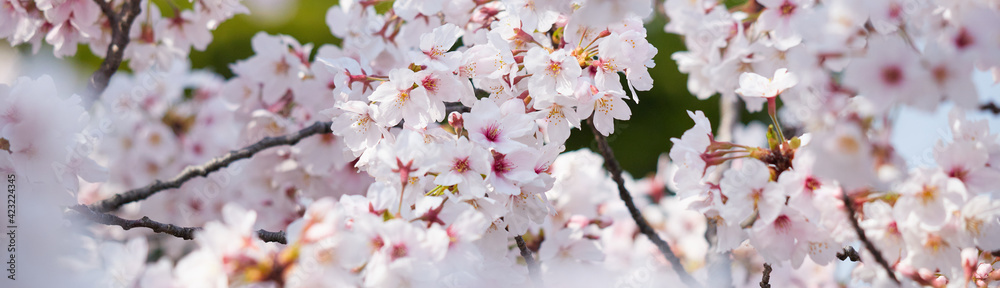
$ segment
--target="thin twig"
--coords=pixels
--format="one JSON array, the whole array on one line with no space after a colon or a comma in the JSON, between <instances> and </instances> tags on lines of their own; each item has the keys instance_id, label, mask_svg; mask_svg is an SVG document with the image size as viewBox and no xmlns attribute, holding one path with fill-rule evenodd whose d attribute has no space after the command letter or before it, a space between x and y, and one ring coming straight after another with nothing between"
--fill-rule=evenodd
<instances>
[{"instance_id":1,"label":"thin twig","mask_svg":"<svg viewBox=\"0 0 1000 288\"><path fill-rule=\"evenodd\" d=\"M458 112L460 113L471 112L471 107L466 106L460 102L447 102L446 101L445 106L447 112L444 114L448 115L451 112Z\"/></svg>"},{"instance_id":2,"label":"thin twig","mask_svg":"<svg viewBox=\"0 0 1000 288\"><path fill-rule=\"evenodd\" d=\"M980 110L986 111L996 115L1000 115L1000 107L998 107L996 103L992 102L987 103L983 104L980 107L979 106Z\"/></svg>"},{"instance_id":3,"label":"thin twig","mask_svg":"<svg viewBox=\"0 0 1000 288\"><path fill-rule=\"evenodd\" d=\"M772 268L770 264L766 263L764 263L764 268L761 282L759 283L761 288L769 288L772 286L769 284L770 276L771 271L772 273Z\"/></svg>"},{"instance_id":4,"label":"thin twig","mask_svg":"<svg viewBox=\"0 0 1000 288\"><path fill-rule=\"evenodd\" d=\"M148 228L157 233L161 233L170 235L187 240L193 240L196 231L203 229L199 227L183 227L151 220L150 218L145 216L138 220L134 220L124 219L114 215L97 212L84 205L77 205L68 208L88 220L101 224L119 226L126 230L138 227ZM275 232L267 231L262 229L257 231L257 236L262 240L266 242L275 242L283 244L287 244L285 232L281 231Z\"/></svg>"},{"instance_id":5,"label":"thin twig","mask_svg":"<svg viewBox=\"0 0 1000 288\"><path fill-rule=\"evenodd\" d=\"M860 261L860 256L856 250L851 246L849 246L845 248L844 247L843 251L837 253L836 256L839 260L843 261L849 259L853 262L857 262Z\"/></svg>"},{"instance_id":6,"label":"thin twig","mask_svg":"<svg viewBox=\"0 0 1000 288\"><path fill-rule=\"evenodd\" d=\"M891 267L882 255L880 251L875 246L867 237L864 231L859 225L853 201L847 194L846 190L842 190L842 200L847 210L849 219L860 240L865 244L865 248L873 255L875 259L886 271L888 275L896 284L900 284L899 280L896 277Z\"/></svg>"},{"instance_id":7,"label":"thin twig","mask_svg":"<svg viewBox=\"0 0 1000 288\"><path fill-rule=\"evenodd\" d=\"M627 207L631 216L636 223L640 232L646 236L650 241L654 243L666 259L670 262L673 269L681 280L689 287L702 287L684 268L680 262L680 260L672 251L668 243L663 240L649 224L635 205L629 191L625 188L624 180L621 175L622 171L607 140L596 128L592 117L587 119L587 123L591 128L600 151L605 161L605 167L610 174L612 178L617 184L620 197Z\"/></svg>"},{"instance_id":8,"label":"thin twig","mask_svg":"<svg viewBox=\"0 0 1000 288\"><path fill-rule=\"evenodd\" d=\"M88 90L91 96L88 97L90 102L99 98L101 93L105 90L111 77L118 69L123 60L123 55L126 47L130 41L130 33L132 25L137 17L141 12L141 0L130 0L124 1L119 11L115 12L109 1L103 0L94 0L108 20L111 31L111 39L106 52L105 57L98 70L93 73L88 82Z\"/></svg>"},{"instance_id":9,"label":"thin twig","mask_svg":"<svg viewBox=\"0 0 1000 288\"><path fill-rule=\"evenodd\" d=\"M527 247L525 242L522 237L519 235L515 237L516 243L521 255L524 259L527 265L529 275L532 279L539 287L543 287L542 280L540 276L540 272L539 263L533 258L532 253Z\"/></svg>"},{"instance_id":10,"label":"thin twig","mask_svg":"<svg viewBox=\"0 0 1000 288\"><path fill-rule=\"evenodd\" d=\"M232 151L220 157L215 158L200 166L189 166L171 180L166 182L156 181L144 187L117 194L100 202L90 205L90 209L99 212L107 212L115 210L125 204L143 200L162 190L179 188L187 181L197 177L204 177L213 172L225 167L238 160L249 158L260 151L277 146L288 145L294 145L303 139L313 135L331 133L332 122L317 122L292 134L275 137L267 137L251 145L239 150Z\"/></svg>"}]
</instances>

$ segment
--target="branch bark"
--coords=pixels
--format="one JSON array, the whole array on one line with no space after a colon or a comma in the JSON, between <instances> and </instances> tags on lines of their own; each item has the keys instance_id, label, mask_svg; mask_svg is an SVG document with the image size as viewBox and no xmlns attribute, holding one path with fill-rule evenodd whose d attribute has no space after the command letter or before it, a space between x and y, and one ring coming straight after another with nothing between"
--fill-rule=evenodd
<instances>
[{"instance_id":1,"label":"branch bark","mask_svg":"<svg viewBox=\"0 0 1000 288\"><path fill-rule=\"evenodd\" d=\"M134 220L124 219L114 215L97 212L84 205L69 206L70 211L75 211L83 218L93 222L108 225L119 226L126 230L138 227L148 228L157 233L161 233L170 235L187 240L194 240L195 232L203 228L198 227L183 227L165 223L154 221L145 216L138 220ZM266 242L275 242L283 244L287 244L285 232L281 231L275 232L268 231L261 229L256 232L257 236L262 240Z\"/></svg>"},{"instance_id":2,"label":"branch bark","mask_svg":"<svg viewBox=\"0 0 1000 288\"><path fill-rule=\"evenodd\" d=\"M768 263L764 263L764 268L761 281L759 284L761 288L771 288L771 285L769 284L770 276L771 271L772 273L772 268Z\"/></svg>"},{"instance_id":3,"label":"branch bark","mask_svg":"<svg viewBox=\"0 0 1000 288\"><path fill-rule=\"evenodd\" d=\"M102 0L93 0L100 7L102 12L108 19L111 32L111 40L106 52L105 57L98 70L93 73L88 82L88 90L90 94L88 104L99 98L101 93L105 90L111 77L118 69L123 60L123 54L130 41L129 33L134 22L137 17L141 12L141 0L125 0L118 12L115 12L110 1Z\"/></svg>"},{"instance_id":4,"label":"branch bark","mask_svg":"<svg viewBox=\"0 0 1000 288\"><path fill-rule=\"evenodd\" d=\"M331 133L332 122L317 122L312 125L291 134L277 137L267 137L251 145L239 150L232 151L220 157L215 158L200 166L189 166L170 181L164 182L158 180L144 187L127 191L113 196L100 202L90 205L89 208L97 212L103 213L115 210L128 203L143 200L163 190L179 188L187 181L197 177L203 177L222 168L226 167L236 161L248 158L261 151L273 147L287 145L294 145L304 138L319 134Z\"/></svg>"},{"instance_id":5,"label":"branch bark","mask_svg":"<svg viewBox=\"0 0 1000 288\"><path fill-rule=\"evenodd\" d=\"M521 256L525 259L529 273L529 275L538 287L544 287L540 274L539 263L533 258L532 253L527 247L525 242L522 237L519 235L515 237L516 244L520 251Z\"/></svg>"},{"instance_id":6,"label":"branch bark","mask_svg":"<svg viewBox=\"0 0 1000 288\"><path fill-rule=\"evenodd\" d=\"M654 243L663 255L670 263L673 269L681 280L689 287L702 287L684 268L680 262L680 260L672 251L668 243L661 238L649 224L635 205L630 193L625 186L622 176L622 170L614 155L613 151L609 145L606 138L595 128L592 117L587 119L587 123L590 127L603 157L606 170L611 174L612 179L616 182L619 192L619 196L626 205L629 211L631 216L636 223L641 233Z\"/></svg>"},{"instance_id":7,"label":"branch bark","mask_svg":"<svg viewBox=\"0 0 1000 288\"><path fill-rule=\"evenodd\" d=\"M848 259L853 262L857 262L860 261L860 256L856 250L851 246L849 246L845 248L844 247L843 251L837 253L836 256L839 260L844 261Z\"/></svg>"},{"instance_id":8,"label":"branch bark","mask_svg":"<svg viewBox=\"0 0 1000 288\"><path fill-rule=\"evenodd\" d=\"M991 102L980 105L980 110L984 111L989 112L995 115L1000 115L1000 106L993 102Z\"/></svg>"},{"instance_id":9,"label":"branch bark","mask_svg":"<svg viewBox=\"0 0 1000 288\"><path fill-rule=\"evenodd\" d=\"M899 280L896 277L891 267L882 255L881 253L867 237L864 231L860 226L857 219L856 210L853 204L853 200L847 194L846 190L842 190L842 200L847 210L849 219L860 241L864 243L866 249L873 255L875 259L886 271L888 275L896 284L900 284Z\"/></svg>"}]
</instances>

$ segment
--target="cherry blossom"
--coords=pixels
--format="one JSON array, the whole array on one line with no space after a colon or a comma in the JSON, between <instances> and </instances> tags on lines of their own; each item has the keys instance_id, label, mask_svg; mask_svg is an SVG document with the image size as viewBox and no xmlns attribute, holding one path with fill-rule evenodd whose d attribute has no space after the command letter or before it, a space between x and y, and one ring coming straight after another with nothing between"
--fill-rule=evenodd
<instances>
[{"instance_id":1,"label":"cherry blossom","mask_svg":"<svg viewBox=\"0 0 1000 288\"><path fill-rule=\"evenodd\" d=\"M895 37L875 37L869 41L870 50L865 57L852 62L845 70L844 83L857 88L861 94L872 101L879 108L884 108L897 101L910 104L919 107L926 107L935 103L923 98L937 96L927 93L930 89L927 85L933 83L927 71L920 66L918 55L900 39Z\"/></svg>"},{"instance_id":2,"label":"cherry blossom","mask_svg":"<svg viewBox=\"0 0 1000 288\"><path fill-rule=\"evenodd\" d=\"M252 40L252 45L257 55L243 62L239 62L232 68L238 75L244 75L253 80L262 83L261 96L266 105L270 105L280 101L300 80L299 72L305 69L300 60L291 53L287 37L273 36L263 33L258 33Z\"/></svg>"},{"instance_id":3,"label":"cherry blossom","mask_svg":"<svg viewBox=\"0 0 1000 288\"><path fill-rule=\"evenodd\" d=\"M571 57L567 51L563 50L559 50L549 53L544 48L536 47L529 50L525 56L525 69L534 76L529 79L529 90L535 98L536 103L548 103L545 101L553 101L557 95L571 96L575 89L575 80L581 75L581 70L575 58Z\"/></svg>"},{"instance_id":4,"label":"cherry blossom","mask_svg":"<svg viewBox=\"0 0 1000 288\"><path fill-rule=\"evenodd\" d=\"M438 121L444 118L443 107L432 107L425 88L417 84L419 80L413 71L402 69L395 69L389 73L389 81L380 84L369 97L371 101L375 102L380 116L379 122L383 126L390 126L398 124L402 120L406 120L408 125L415 127L422 127L433 121Z\"/></svg>"},{"instance_id":5,"label":"cherry blossom","mask_svg":"<svg viewBox=\"0 0 1000 288\"><path fill-rule=\"evenodd\" d=\"M757 74L749 72L745 72L740 75L739 80L740 87L735 92L745 97L751 97L774 98L780 94L785 90L795 86L797 81L794 75L790 73L784 68L775 71L773 78L766 78Z\"/></svg>"},{"instance_id":6,"label":"cherry blossom","mask_svg":"<svg viewBox=\"0 0 1000 288\"><path fill-rule=\"evenodd\" d=\"M991 85L1000 78L999 6L987 1L855 1L764 0L741 3L666 0L661 7L648 0L339 1L322 18L337 42L317 43L261 32L243 42L253 54L228 66L235 76L227 78L188 59L193 50L213 50L214 29L237 14L260 17L260 1L202 0L164 10L150 1L0 0L0 38L13 45L30 44L32 50L69 62L81 43L107 62L75 96L60 75L17 78L0 87L0 171L15 175L18 200L18 235L18 272L35 286L56 286L68 280L79 286L166 287L210 286L369 287L634 287L685 286L722 287L867 286L992 287L997 285L996 256L1000 234L1000 140L995 133ZM595 127L597 147L623 149L613 136L616 122L645 117L623 100L653 89L659 29L648 30L653 11L670 17L663 31L679 35L685 51L671 51L692 95L704 101L719 93L719 119L708 119L715 112L688 111L692 123L658 123L688 128L656 162L656 172L614 171L625 165L605 151L576 150L568 140L584 119ZM155 193L133 202L103 207L131 189ZM942 125L914 138L906 128L924 120ZM71 277L33 277L39 259L54 259L45 271ZM38 229L64 229L72 237L38 237ZM771 127L753 120L766 100ZM911 107L933 113L911 122ZM148 229L152 222L184 229ZM917 137L933 142L913 149ZM69 239L66 244L35 239ZM945 120L941 107L954 107Z\"/></svg>"},{"instance_id":7,"label":"cherry blossom","mask_svg":"<svg viewBox=\"0 0 1000 288\"><path fill-rule=\"evenodd\" d=\"M486 191L482 175L486 174L490 170L489 155L486 150L474 145L465 138L460 138L455 141L450 143L452 147L446 148L447 151L453 151L457 154L445 158L440 162L438 170L442 171L434 181L435 184L448 186L457 185L458 191L457 195L460 199L470 197L480 198L484 196Z\"/></svg>"},{"instance_id":8,"label":"cherry blossom","mask_svg":"<svg viewBox=\"0 0 1000 288\"><path fill-rule=\"evenodd\" d=\"M591 100L585 100L578 111L582 117L589 117L593 115L594 124L597 129L602 134L606 136L614 132L614 120L628 120L631 115L631 111L627 103L623 99L627 97L623 92L614 90L608 90L606 91L599 91L591 96Z\"/></svg>"},{"instance_id":9,"label":"cherry blossom","mask_svg":"<svg viewBox=\"0 0 1000 288\"><path fill-rule=\"evenodd\" d=\"M518 142L517 138L525 136L532 132L533 128L528 115L524 114L524 105L518 100L503 102L501 107L489 100L478 100L470 113L463 113L464 125L465 129L469 131L469 140L502 153L507 153L525 147L525 143Z\"/></svg>"}]
</instances>

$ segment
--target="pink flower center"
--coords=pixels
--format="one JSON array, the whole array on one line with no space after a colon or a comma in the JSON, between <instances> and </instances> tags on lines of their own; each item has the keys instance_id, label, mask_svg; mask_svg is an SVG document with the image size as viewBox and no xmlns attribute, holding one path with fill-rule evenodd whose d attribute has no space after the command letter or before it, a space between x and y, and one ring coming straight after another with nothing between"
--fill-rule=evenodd
<instances>
[{"instance_id":1,"label":"pink flower center","mask_svg":"<svg viewBox=\"0 0 1000 288\"><path fill-rule=\"evenodd\" d=\"M371 246L376 250L381 249L385 244L385 243L381 236L376 236L375 238L371 240Z\"/></svg>"},{"instance_id":2,"label":"pink flower center","mask_svg":"<svg viewBox=\"0 0 1000 288\"><path fill-rule=\"evenodd\" d=\"M486 138L488 141L492 142L496 142L499 138L500 134L500 130L499 123L494 122L484 127L481 132Z\"/></svg>"},{"instance_id":3,"label":"pink flower center","mask_svg":"<svg viewBox=\"0 0 1000 288\"><path fill-rule=\"evenodd\" d=\"M460 159L456 160L453 165L452 170L457 172L459 173L463 173L469 169L468 157Z\"/></svg>"},{"instance_id":4,"label":"pink flower center","mask_svg":"<svg viewBox=\"0 0 1000 288\"><path fill-rule=\"evenodd\" d=\"M549 64L546 70L547 73L552 76L558 76L560 73L562 69L561 67L561 63L553 61L550 60Z\"/></svg>"},{"instance_id":5,"label":"pink flower center","mask_svg":"<svg viewBox=\"0 0 1000 288\"><path fill-rule=\"evenodd\" d=\"M946 82L949 77L949 73L947 68L943 65L939 65L939 66L933 68L932 70L932 74L935 81L938 85L942 85Z\"/></svg>"},{"instance_id":6,"label":"pink flower center","mask_svg":"<svg viewBox=\"0 0 1000 288\"><path fill-rule=\"evenodd\" d=\"M954 167L948 171L948 175L951 177L956 178L962 181L965 181L969 173L969 171L960 166L955 166L957 167Z\"/></svg>"},{"instance_id":7,"label":"pink flower center","mask_svg":"<svg viewBox=\"0 0 1000 288\"><path fill-rule=\"evenodd\" d=\"M405 257L408 255L408 250L405 244L395 244L397 245L393 245L390 256L392 260L395 260L400 258Z\"/></svg>"},{"instance_id":8,"label":"pink flower center","mask_svg":"<svg viewBox=\"0 0 1000 288\"><path fill-rule=\"evenodd\" d=\"M918 196L922 202L925 206L937 199L938 192L936 186L923 185L922 190L918 192Z\"/></svg>"},{"instance_id":9,"label":"pink flower center","mask_svg":"<svg viewBox=\"0 0 1000 288\"><path fill-rule=\"evenodd\" d=\"M783 233L787 233L790 229L792 225L792 223L790 219L787 215L779 215L781 216L777 217L774 223L775 229L779 232Z\"/></svg>"},{"instance_id":10,"label":"pink flower center","mask_svg":"<svg viewBox=\"0 0 1000 288\"><path fill-rule=\"evenodd\" d=\"M967 29L963 27L960 30L958 36L954 40L956 47L960 49L963 49L975 43L974 38L970 34Z\"/></svg>"},{"instance_id":11,"label":"pink flower center","mask_svg":"<svg viewBox=\"0 0 1000 288\"><path fill-rule=\"evenodd\" d=\"M897 66L893 65L892 66L884 67L882 70L882 75L883 81L887 84L891 86L895 86L901 83L903 79L903 72L901 68Z\"/></svg>"},{"instance_id":12,"label":"pink flower center","mask_svg":"<svg viewBox=\"0 0 1000 288\"><path fill-rule=\"evenodd\" d=\"M893 2L894 3L890 3L889 16L892 19L899 19L902 14L903 10L903 8L899 3Z\"/></svg>"},{"instance_id":13,"label":"pink flower center","mask_svg":"<svg viewBox=\"0 0 1000 288\"><path fill-rule=\"evenodd\" d=\"M797 6L789 1L785 1L779 8L782 16L788 16L792 14L793 14L797 7Z\"/></svg>"},{"instance_id":14,"label":"pink flower center","mask_svg":"<svg viewBox=\"0 0 1000 288\"><path fill-rule=\"evenodd\" d=\"M424 77L421 84L428 92L432 93L436 93L438 89L437 84L438 80L429 75L425 77Z\"/></svg>"},{"instance_id":15,"label":"pink flower center","mask_svg":"<svg viewBox=\"0 0 1000 288\"><path fill-rule=\"evenodd\" d=\"M280 61L275 63L274 72L275 75L284 76L282 75L287 75L291 67L283 57Z\"/></svg>"},{"instance_id":16,"label":"pink flower center","mask_svg":"<svg viewBox=\"0 0 1000 288\"><path fill-rule=\"evenodd\" d=\"M808 176L805 182L805 187L807 191L813 191L821 187L821 183L815 178L811 176Z\"/></svg>"},{"instance_id":17,"label":"pink flower center","mask_svg":"<svg viewBox=\"0 0 1000 288\"><path fill-rule=\"evenodd\" d=\"M513 169L515 166L505 159L506 155L499 153L494 152L493 157L494 161L493 162L492 171L496 174L501 175Z\"/></svg>"}]
</instances>

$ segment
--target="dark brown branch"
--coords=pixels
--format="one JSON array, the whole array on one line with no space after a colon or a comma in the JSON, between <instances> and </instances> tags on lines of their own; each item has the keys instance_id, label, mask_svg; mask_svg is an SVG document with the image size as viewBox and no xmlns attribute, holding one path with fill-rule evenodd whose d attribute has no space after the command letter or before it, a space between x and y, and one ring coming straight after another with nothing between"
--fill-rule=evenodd
<instances>
[{"instance_id":1,"label":"dark brown branch","mask_svg":"<svg viewBox=\"0 0 1000 288\"><path fill-rule=\"evenodd\" d=\"M123 60L123 55L126 47L130 41L129 35L134 21L141 12L141 0L125 0L118 12L115 12L109 1L101 0L93 0L101 9L102 13L108 18L109 24L111 31L111 40L106 52L105 57L98 70L93 73L88 82L88 89L91 94L89 99L96 100L105 89L111 77L118 69Z\"/></svg>"},{"instance_id":2,"label":"dark brown branch","mask_svg":"<svg viewBox=\"0 0 1000 288\"><path fill-rule=\"evenodd\" d=\"M983 104L980 106L980 110L986 111L996 115L1000 115L1000 108L997 104L993 102L988 102L990 103Z\"/></svg>"},{"instance_id":3,"label":"dark brown branch","mask_svg":"<svg viewBox=\"0 0 1000 288\"><path fill-rule=\"evenodd\" d=\"M277 146L294 145L304 138L319 134L331 133L332 122L317 122L312 125L291 134L277 137L267 137L251 145L239 150L232 151L220 157L215 158L200 166L189 166L170 181L164 182L158 180L144 187L117 194L100 202L90 205L90 209L101 213L115 210L128 203L143 200L162 190L179 188L187 181L197 177L204 177L239 160L249 158L260 151Z\"/></svg>"},{"instance_id":4,"label":"dark brown branch","mask_svg":"<svg viewBox=\"0 0 1000 288\"><path fill-rule=\"evenodd\" d=\"M837 253L836 256L839 260L843 261L849 259L853 262L857 262L860 261L860 256L856 250L851 246L849 246L845 248L844 247L843 251Z\"/></svg>"},{"instance_id":5,"label":"dark brown branch","mask_svg":"<svg viewBox=\"0 0 1000 288\"><path fill-rule=\"evenodd\" d=\"M114 215L97 212L84 205L77 205L68 208L72 211L74 211L87 220L97 223L108 225L119 226L126 230L138 227L148 228L157 233L161 233L170 235L187 240L193 240L196 231L203 229L199 227L183 227L154 221L145 216L138 220L132 220L124 219ZM287 244L287 240L283 231L273 232L261 229L256 232L257 236L262 240L266 242L275 242L283 244Z\"/></svg>"},{"instance_id":6,"label":"dark brown branch","mask_svg":"<svg viewBox=\"0 0 1000 288\"><path fill-rule=\"evenodd\" d=\"M446 102L445 105L446 111L446 115L450 114L452 112L457 112L462 113L471 112L471 107L466 106L460 102Z\"/></svg>"},{"instance_id":7,"label":"dark brown branch","mask_svg":"<svg viewBox=\"0 0 1000 288\"><path fill-rule=\"evenodd\" d=\"M770 276L771 271L772 273L772 268L768 263L764 263L764 268L761 281L759 284L761 288L769 288L772 286L769 284Z\"/></svg>"},{"instance_id":8,"label":"dark brown branch","mask_svg":"<svg viewBox=\"0 0 1000 288\"><path fill-rule=\"evenodd\" d=\"M587 119L587 124L589 125L597 143L601 154L605 161L605 167L617 185L620 197L627 207L631 216L636 223L640 232L646 236L650 241L654 243L663 255L670 263L673 269L678 275L681 280L689 287L702 287L684 268L680 262L680 260L672 251L668 243L661 238L649 224L635 205L633 200L629 192L626 188L622 175L622 170L613 152L606 139L596 128L592 117Z\"/></svg>"},{"instance_id":9,"label":"dark brown branch","mask_svg":"<svg viewBox=\"0 0 1000 288\"><path fill-rule=\"evenodd\" d=\"M519 235L515 237L516 243L521 255L524 259L527 265L529 275L532 279L539 287L543 287L542 282L540 275L540 270L538 262L533 258L532 253L527 247L525 242L522 237Z\"/></svg>"},{"instance_id":10,"label":"dark brown branch","mask_svg":"<svg viewBox=\"0 0 1000 288\"><path fill-rule=\"evenodd\" d=\"M881 253L868 238L858 222L859 220L856 214L856 210L853 204L852 198L848 196L846 190L842 190L842 200L847 210L849 219L860 240L864 243L866 249L873 255L875 259L886 271L888 275L896 284L900 284L899 280L896 277L891 267L882 255Z\"/></svg>"}]
</instances>

